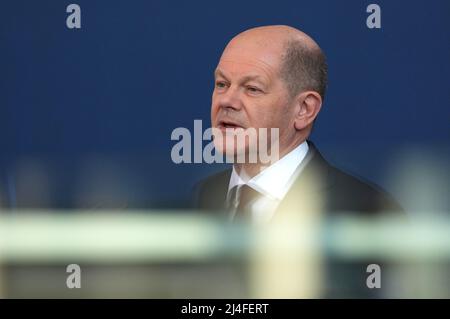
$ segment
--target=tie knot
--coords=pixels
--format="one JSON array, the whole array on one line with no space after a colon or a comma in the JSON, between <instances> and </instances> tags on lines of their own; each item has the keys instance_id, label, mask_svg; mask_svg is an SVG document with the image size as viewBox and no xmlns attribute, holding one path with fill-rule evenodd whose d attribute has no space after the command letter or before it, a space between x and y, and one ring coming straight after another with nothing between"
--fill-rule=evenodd
<instances>
[{"instance_id":1,"label":"tie knot","mask_svg":"<svg viewBox=\"0 0 450 319\"><path fill-rule=\"evenodd\" d=\"M244 184L240 187L239 192L239 206L243 205L243 207L247 206L257 200L261 195L261 193L260 193L253 188L247 185L248 184Z\"/></svg>"}]
</instances>

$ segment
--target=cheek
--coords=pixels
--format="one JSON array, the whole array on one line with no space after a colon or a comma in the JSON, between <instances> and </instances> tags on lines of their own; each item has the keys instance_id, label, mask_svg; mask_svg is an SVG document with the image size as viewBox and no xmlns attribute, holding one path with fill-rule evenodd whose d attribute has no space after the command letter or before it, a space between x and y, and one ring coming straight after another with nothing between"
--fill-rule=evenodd
<instances>
[{"instance_id":1,"label":"cheek","mask_svg":"<svg viewBox=\"0 0 450 319\"><path fill-rule=\"evenodd\" d=\"M277 120L279 124L280 132L288 130L292 127L293 123L293 114L291 109L286 106L285 106L278 116Z\"/></svg>"},{"instance_id":2,"label":"cheek","mask_svg":"<svg viewBox=\"0 0 450 319\"><path fill-rule=\"evenodd\" d=\"M288 117L286 113L285 106L280 99L271 98L265 101L256 107L256 111L254 116L259 127L263 127L268 128L276 127L282 129L286 122L285 122Z\"/></svg>"},{"instance_id":3,"label":"cheek","mask_svg":"<svg viewBox=\"0 0 450 319\"><path fill-rule=\"evenodd\" d=\"M257 99L253 98L254 99L248 99L243 101L245 111L248 122L250 126L255 128L266 127L269 125L273 114L272 115L273 108L271 105L270 99L266 99L262 98Z\"/></svg>"}]
</instances>

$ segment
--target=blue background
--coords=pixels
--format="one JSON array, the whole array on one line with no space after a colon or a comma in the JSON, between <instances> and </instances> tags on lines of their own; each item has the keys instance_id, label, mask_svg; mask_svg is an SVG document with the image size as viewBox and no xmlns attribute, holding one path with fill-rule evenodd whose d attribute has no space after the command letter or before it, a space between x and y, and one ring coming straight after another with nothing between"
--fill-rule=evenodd
<instances>
[{"instance_id":1,"label":"blue background","mask_svg":"<svg viewBox=\"0 0 450 319\"><path fill-rule=\"evenodd\" d=\"M329 87L324 105L311 138L329 161L347 171L375 182L392 193L408 209L419 208L409 195L412 181L399 181L398 176L413 176L418 185L425 183L429 201L437 209L448 209L450 142L450 94L449 85L450 63L450 1L324 1L164 1L75 1L81 8L81 30L67 29L66 24L68 1L0 1L0 150L1 190L3 206L13 207L92 208L124 207L135 208L162 207L181 207L195 181L224 167L221 165L195 164L177 165L171 162L170 151L175 142L170 139L171 131L178 127L193 128L194 119L204 119L204 129L208 124L214 69L226 43L236 34L250 27L271 24L286 24L299 28L313 37L327 54L329 67ZM368 29L366 7L373 2L380 4L382 29Z\"/></svg>"}]
</instances>

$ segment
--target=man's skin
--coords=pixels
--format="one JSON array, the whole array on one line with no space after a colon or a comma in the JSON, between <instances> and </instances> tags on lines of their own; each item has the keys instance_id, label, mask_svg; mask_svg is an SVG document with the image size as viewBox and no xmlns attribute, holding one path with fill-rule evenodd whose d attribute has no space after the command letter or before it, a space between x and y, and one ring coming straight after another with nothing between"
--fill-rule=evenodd
<instances>
[{"instance_id":1,"label":"man's skin","mask_svg":"<svg viewBox=\"0 0 450 319\"><path fill-rule=\"evenodd\" d=\"M322 99L319 93L314 91L304 91L293 95L289 92L287 84L280 75L280 69L285 48L286 40L298 40L305 44L308 48L320 50L316 42L304 33L292 27L281 26L267 26L250 29L234 37L225 48L215 72L215 87L212 97L211 120L212 126L221 130L225 135L225 128L279 128L279 159L306 140L310 133L315 119L321 109ZM265 167L260 163L245 163L233 165L239 174L250 178L258 174ZM225 152L227 146L224 142L222 146L215 144L219 151ZM249 146L246 142L244 151L248 152Z\"/></svg>"}]
</instances>

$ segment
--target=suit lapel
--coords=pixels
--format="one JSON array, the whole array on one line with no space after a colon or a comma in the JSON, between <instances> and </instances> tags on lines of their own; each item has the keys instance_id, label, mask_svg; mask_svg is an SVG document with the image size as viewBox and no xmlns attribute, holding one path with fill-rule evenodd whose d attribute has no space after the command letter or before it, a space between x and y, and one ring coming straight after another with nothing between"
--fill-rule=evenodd
<instances>
[{"instance_id":1,"label":"suit lapel","mask_svg":"<svg viewBox=\"0 0 450 319\"><path fill-rule=\"evenodd\" d=\"M332 186L333 182L329 174L329 165L321 155L312 142L308 141L309 148L308 153L303 161L299 166L294 175L295 179L287 193L279 205L276 211L275 216L283 215L287 211L294 213L293 210L297 211L302 209L315 211L319 210L323 210L326 200L323 191Z\"/></svg>"},{"instance_id":2,"label":"suit lapel","mask_svg":"<svg viewBox=\"0 0 450 319\"><path fill-rule=\"evenodd\" d=\"M225 204L228 191L228 188L232 170L229 169L219 173L216 177L211 179L211 182L206 184L205 187L204 193L202 196L205 201L201 206L209 209L216 210L225 210Z\"/></svg>"}]
</instances>

